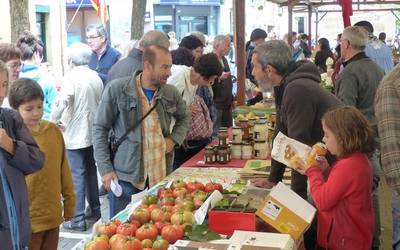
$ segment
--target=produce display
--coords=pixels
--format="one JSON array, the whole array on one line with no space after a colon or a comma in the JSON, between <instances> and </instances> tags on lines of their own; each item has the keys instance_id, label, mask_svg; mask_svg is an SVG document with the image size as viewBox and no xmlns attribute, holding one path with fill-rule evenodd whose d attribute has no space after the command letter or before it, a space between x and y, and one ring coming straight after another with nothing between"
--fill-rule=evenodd
<instances>
[{"instance_id":1,"label":"produce display","mask_svg":"<svg viewBox=\"0 0 400 250\"><path fill-rule=\"evenodd\" d=\"M201 228L195 225L193 212L200 207L207 198L209 194L217 190L223 193L223 186L219 183L209 181L204 184L197 181L190 181L186 182L181 179L172 180L170 187L162 187L158 188L157 193L145 195L141 201L140 205L132 211L127 221L114 220L98 225L95 229L95 235L90 242L85 245L84 249L89 250L93 249L100 250L136 250L143 249L164 250L168 249L168 246L185 237L189 239L193 237L198 240L202 237L208 237L203 240L214 239L219 239L218 235L209 231L207 227Z\"/></svg>"}]
</instances>

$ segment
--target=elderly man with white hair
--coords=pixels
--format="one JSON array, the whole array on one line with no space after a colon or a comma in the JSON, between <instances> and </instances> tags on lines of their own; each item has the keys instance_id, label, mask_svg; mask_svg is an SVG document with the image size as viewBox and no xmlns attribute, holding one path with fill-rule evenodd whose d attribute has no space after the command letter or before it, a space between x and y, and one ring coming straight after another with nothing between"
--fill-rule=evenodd
<instances>
[{"instance_id":1,"label":"elderly man with white hair","mask_svg":"<svg viewBox=\"0 0 400 250\"><path fill-rule=\"evenodd\" d=\"M230 68L227 59L224 57L229 54L230 46L230 37L227 35L219 35L214 38L213 47L213 51L217 56L220 62L223 67L223 72L220 77L216 79L212 87L213 92L214 96L214 101L216 106L217 112L217 117L216 121L214 125L214 133L216 133L220 127L231 127L233 122L232 115L232 105L233 101L232 86L233 88Z\"/></svg>"},{"instance_id":2,"label":"elderly man with white hair","mask_svg":"<svg viewBox=\"0 0 400 250\"><path fill-rule=\"evenodd\" d=\"M374 102L376 93L378 86L384 75L383 69L369 57L368 57L364 51L369 42L368 33L364 28L357 26L346 27L342 34L341 41L341 55L344 60L343 64L344 68L338 76L335 86L335 94L344 104L356 107L363 113L377 132L377 124L374 109ZM379 184L381 169L378 156L380 152L376 151L370 158L374 171L373 182L373 204L375 212L375 229L372 249L379 249L380 242L379 241L380 229L379 206L378 192L377 188ZM378 142L378 135L376 139Z\"/></svg>"},{"instance_id":3,"label":"elderly man with white hair","mask_svg":"<svg viewBox=\"0 0 400 250\"><path fill-rule=\"evenodd\" d=\"M64 128L64 138L65 142L74 183L74 187L77 199L74 219L63 224L64 228L72 230L86 231L86 219L98 220L101 216L96 166L93 156L92 133L92 126L94 119L95 113L100 101L103 89L103 84L101 79L96 72L90 69L88 65L92 54L91 50L87 45L80 43L73 43L69 49L69 60L70 72L65 76L63 85L60 93L53 107L51 119ZM88 202L88 207L86 207L86 198Z\"/></svg>"}]
</instances>

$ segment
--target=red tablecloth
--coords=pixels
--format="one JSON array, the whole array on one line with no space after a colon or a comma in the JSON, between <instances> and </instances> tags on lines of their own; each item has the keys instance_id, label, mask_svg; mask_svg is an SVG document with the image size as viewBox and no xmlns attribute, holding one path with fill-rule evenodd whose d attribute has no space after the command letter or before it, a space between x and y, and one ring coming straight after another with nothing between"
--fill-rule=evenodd
<instances>
[{"instance_id":1,"label":"red tablecloth","mask_svg":"<svg viewBox=\"0 0 400 250\"><path fill-rule=\"evenodd\" d=\"M229 162L225 164L217 164L219 163L214 164L204 163L204 149L198 152L198 153L181 165L181 167L225 167L242 168L244 167L247 161L248 160L241 160L233 159Z\"/></svg>"}]
</instances>

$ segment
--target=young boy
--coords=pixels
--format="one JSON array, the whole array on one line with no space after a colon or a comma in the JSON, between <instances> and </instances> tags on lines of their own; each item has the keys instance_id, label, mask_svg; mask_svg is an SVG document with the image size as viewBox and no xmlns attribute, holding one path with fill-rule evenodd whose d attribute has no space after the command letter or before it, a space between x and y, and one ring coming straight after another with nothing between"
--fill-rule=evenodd
<instances>
[{"instance_id":1,"label":"young boy","mask_svg":"<svg viewBox=\"0 0 400 250\"><path fill-rule=\"evenodd\" d=\"M25 176L41 169L43 164L44 158L33 138L17 112L9 109L0 108L0 200L0 239L1 249L10 249L14 250L27 248L31 232L30 223L27 219L28 214L28 200L25 180ZM9 75L6 64L0 60L0 107L7 94Z\"/></svg>"},{"instance_id":2,"label":"young boy","mask_svg":"<svg viewBox=\"0 0 400 250\"><path fill-rule=\"evenodd\" d=\"M36 173L26 177L29 196L29 208L32 227L32 236L29 246L29 250L50 249L57 249L59 230L59 225L65 220L69 220L74 216L75 198L72 179L65 151L65 147L62 134L58 127L54 124L48 121L42 120L44 95L40 86L36 81L24 78L20 78L14 82L10 89L9 96L9 100L11 107L18 111L42 152L46 155L42 170Z\"/></svg>"}]
</instances>

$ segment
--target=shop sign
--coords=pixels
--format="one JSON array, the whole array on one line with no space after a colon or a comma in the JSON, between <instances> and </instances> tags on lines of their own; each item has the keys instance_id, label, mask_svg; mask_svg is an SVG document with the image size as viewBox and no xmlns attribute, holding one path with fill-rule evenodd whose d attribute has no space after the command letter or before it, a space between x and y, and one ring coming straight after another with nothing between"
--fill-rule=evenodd
<instances>
[{"instance_id":1,"label":"shop sign","mask_svg":"<svg viewBox=\"0 0 400 250\"><path fill-rule=\"evenodd\" d=\"M92 4L91 0L65 0L66 4L66 8L78 8L80 5L80 8L92 8L93 5Z\"/></svg>"},{"instance_id":2,"label":"shop sign","mask_svg":"<svg viewBox=\"0 0 400 250\"><path fill-rule=\"evenodd\" d=\"M159 0L159 4L162 5L201 5L214 6L218 6L221 4L221 0Z\"/></svg>"}]
</instances>

